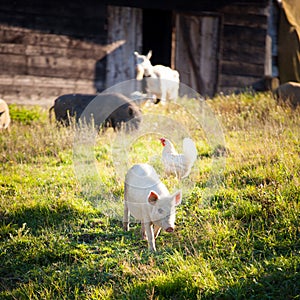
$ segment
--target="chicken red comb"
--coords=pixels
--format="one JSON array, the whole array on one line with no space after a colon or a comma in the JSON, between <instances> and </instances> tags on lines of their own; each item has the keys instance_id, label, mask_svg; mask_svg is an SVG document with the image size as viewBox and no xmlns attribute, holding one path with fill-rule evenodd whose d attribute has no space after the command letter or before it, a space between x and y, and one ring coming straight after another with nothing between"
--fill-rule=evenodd
<instances>
[{"instance_id":1,"label":"chicken red comb","mask_svg":"<svg viewBox=\"0 0 300 300\"><path fill-rule=\"evenodd\" d=\"M160 140L163 146L165 146L166 139L164 138L160 138Z\"/></svg>"}]
</instances>

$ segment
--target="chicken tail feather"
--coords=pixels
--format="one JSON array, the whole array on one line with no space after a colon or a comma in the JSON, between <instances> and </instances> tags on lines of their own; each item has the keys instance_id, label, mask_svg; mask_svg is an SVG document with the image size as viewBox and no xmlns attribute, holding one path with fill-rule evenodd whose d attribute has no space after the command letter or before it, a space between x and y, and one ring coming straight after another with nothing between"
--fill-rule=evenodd
<instances>
[{"instance_id":1,"label":"chicken tail feather","mask_svg":"<svg viewBox=\"0 0 300 300\"><path fill-rule=\"evenodd\" d=\"M192 167L194 163L197 158L197 150L195 144L192 139L188 138L184 138L183 143L183 152L185 157L188 162L190 168Z\"/></svg>"}]
</instances>

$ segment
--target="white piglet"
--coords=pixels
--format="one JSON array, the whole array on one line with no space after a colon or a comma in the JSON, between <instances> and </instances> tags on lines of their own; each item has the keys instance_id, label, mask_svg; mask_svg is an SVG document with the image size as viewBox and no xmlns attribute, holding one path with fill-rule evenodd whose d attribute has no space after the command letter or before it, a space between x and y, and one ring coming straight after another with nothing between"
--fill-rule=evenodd
<instances>
[{"instance_id":1,"label":"white piglet","mask_svg":"<svg viewBox=\"0 0 300 300\"><path fill-rule=\"evenodd\" d=\"M162 228L168 232L173 232L175 227L176 206L181 203L182 195L181 189L173 194L170 194L165 185L160 181L159 177L153 167L147 164L136 164L127 172L125 180L124 211L123 225L125 230L129 231L129 220L130 214L137 219L141 221L143 238L148 240L149 249L152 251L156 251L155 240Z\"/></svg>"}]
</instances>

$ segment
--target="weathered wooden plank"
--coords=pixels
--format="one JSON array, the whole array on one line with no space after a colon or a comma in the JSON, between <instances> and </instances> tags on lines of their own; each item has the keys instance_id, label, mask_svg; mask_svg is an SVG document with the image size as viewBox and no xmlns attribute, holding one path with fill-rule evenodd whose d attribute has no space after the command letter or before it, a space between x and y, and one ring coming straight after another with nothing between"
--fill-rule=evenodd
<instances>
[{"instance_id":1,"label":"weathered wooden plank","mask_svg":"<svg viewBox=\"0 0 300 300\"><path fill-rule=\"evenodd\" d=\"M88 13L85 13L85 9L86 5L83 5L81 11L78 11L78 15L71 17L64 15L63 14L61 18L58 12L58 14L49 15L46 11L41 11L35 14L20 12L15 10L9 11L4 11L0 9L0 17L1 23L8 24L12 26L17 26L32 29L39 30L47 33L51 33L54 29L56 33L72 35L73 36L86 36L95 34L100 31L104 29L105 21L104 17L98 16L94 16L90 17ZM104 5L102 9L104 11ZM24 7L24 4L21 5Z\"/></svg>"},{"instance_id":2,"label":"weathered wooden plank","mask_svg":"<svg viewBox=\"0 0 300 300\"><path fill-rule=\"evenodd\" d=\"M141 51L142 45L142 10L136 8L120 7L116 7L108 6L108 43L118 40L124 40L124 44L115 51L107 56L106 79L106 87L110 87L125 80L135 79L135 63L133 51ZM135 86L131 86L132 90L134 90Z\"/></svg>"},{"instance_id":3,"label":"weathered wooden plank","mask_svg":"<svg viewBox=\"0 0 300 300\"><path fill-rule=\"evenodd\" d=\"M219 20L217 16L202 16L183 14L176 14L176 25L177 29L176 34L176 58L175 65L180 74L180 81L205 96L213 96L216 91L218 72L218 61L216 60L218 48Z\"/></svg>"},{"instance_id":4,"label":"weathered wooden plank","mask_svg":"<svg viewBox=\"0 0 300 300\"><path fill-rule=\"evenodd\" d=\"M228 75L223 74L220 76L219 85L219 89L217 90L221 91L226 88L232 87L236 88L240 88L248 86L250 86L256 82L261 79L262 76L246 76Z\"/></svg>"},{"instance_id":5,"label":"weathered wooden plank","mask_svg":"<svg viewBox=\"0 0 300 300\"><path fill-rule=\"evenodd\" d=\"M269 0L266 0L262 1L256 1L256 3L245 3L231 3L228 5L226 5L219 10L221 12L225 14L244 14L246 11L250 18L254 15L266 15L267 13L267 9Z\"/></svg>"},{"instance_id":6,"label":"weathered wooden plank","mask_svg":"<svg viewBox=\"0 0 300 300\"><path fill-rule=\"evenodd\" d=\"M95 91L92 85L81 87L75 86L71 88L70 87L66 87L58 86L60 87L50 86L46 88L38 85L34 85L27 87L23 86L19 86L9 85L7 86L0 84L2 91L6 91L2 94L4 95L11 94L11 95L15 94L16 95L22 95L22 98L26 98L24 96L28 97L28 96L36 94L36 95L51 96L57 97L63 93L95 93Z\"/></svg>"},{"instance_id":7,"label":"weathered wooden plank","mask_svg":"<svg viewBox=\"0 0 300 300\"><path fill-rule=\"evenodd\" d=\"M34 104L31 102L36 102L36 104L50 106L53 102L55 98L63 94L70 93L95 93L94 84L92 80L65 79L57 77L49 78L51 77L21 76L0 75L0 97L5 99L8 103L25 104Z\"/></svg>"},{"instance_id":8,"label":"weathered wooden plank","mask_svg":"<svg viewBox=\"0 0 300 300\"><path fill-rule=\"evenodd\" d=\"M32 56L41 55L47 55L45 56L51 55L57 57L63 57L72 58L76 59L76 58L97 60L101 59L106 55L108 51L107 52L108 47L104 46L95 45L93 46L89 49L67 48L63 48L52 46L41 46L27 45L25 51L26 55Z\"/></svg>"},{"instance_id":9,"label":"weathered wooden plank","mask_svg":"<svg viewBox=\"0 0 300 300\"><path fill-rule=\"evenodd\" d=\"M0 5L0 95L13 101L17 99L22 103L33 99L37 100L54 98L63 93L72 93L76 92L87 93L95 93L95 84L103 88L105 76L102 62L106 55L119 48L124 42L115 40L108 45L106 41L107 36L106 23L106 4L102 1L88 0L83 4L79 1L62 2L58 0L48 1L17 0L13 1L3 0Z\"/></svg>"},{"instance_id":10,"label":"weathered wooden plank","mask_svg":"<svg viewBox=\"0 0 300 300\"><path fill-rule=\"evenodd\" d=\"M82 15L81 17L71 18L64 17L62 18L57 18L57 16L53 16L37 15L34 21L33 29L39 30L43 30L49 33L55 28L55 33L59 34L63 34L80 37L84 37L92 35L96 35L96 32L99 32L103 30L101 22L96 17L95 19L87 18Z\"/></svg>"},{"instance_id":11,"label":"weathered wooden plank","mask_svg":"<svg viewBox=\"0 0 300 300\"><path fill-rule=\"evenodd\" d=\"M52 46L27 45L24 50L27 56L44 56L63 57L77 59L84 59L95 60L102 59L107 53L107 47L103 46L95 46L89 49L64 48ZM1 49L5 50L5 46L2 44L0 44Z\"/></svg>"},{"instance_id":12,"label":"weathered wooden plank","mask_svg":"<svg viewBox=\"0 0 300 300\"><path fill-rule=\"evenodd\" d=\"M223 20L223 24L225 25L242 26L252 28L261 28L266 30L268 26L268 20L266 15L260 15L254 14L249 16L248 11L244 11L238 14L229 13L224 15Z\"/></svg>"},{"instance_id":13,"label":"weathered wooden plank","mask_svg":"<svg viewBox=\"0 0 300 300\"><path fill-rule=\"evenodd\" d=\"M7 97L8 99L7 95L14 95L14 103L19 102L24 99L29 98L33 95L45 96L45 95L49 96L54 97L61 95L62 91L64 93L71 93L75 92L75 88L71 89L66 87L60 87L50 86L46 88L42 87L38 85L27 86L11 85L6 85L0 84L0 87L2 91L1 94L5 100Z\"/></svg>"},{"instance_id":14,"label":"weathered wooden plank","mask_svg":"<svg viewBox=\"0 0 300 300\"><path fill-rule=\"evenodd\" d=\"M4 44L0 43L0 53L3 54L7 55L8 54L20 55L24 55L25 52L26 54L26 45L21 44L21 45L11 43L9 44Z\"/></svg>"},{"instance_id":15,"label":"weathered wooden plank","mask_svg":"<svg viewBox=\"0 0 300 300\"><path fill-rule=\"evenodd\" d=\"M66 39L60 36L46 35L39 34L29 33L27 38L23 38L24 44L2 43L0 45L0 53L7 54L17 54L29 56L43 56L62 57L66 57L69 59L75 59L79 58L84 59L93 59L95 64L102 60L105 56L113 51L122 45L125 41L117 41L112 43L108 45L99 45L92 43L78 40L70 39L71 38ZM32 44L36 41L41 41L35 45L26 45L26 41L30 40ZM16 37L18 36L14 35L14 37L10 36L9 40L13 42ZM4 40L8 40L6 36L2 34L2 37L5 36ZM58 41L58 45L54 43ZM0 32L0 38L1 36L1 30ZM61 40L63 42L60 44ZM47 38L51 38L48 40Z\"/></svg>"},{"instance_id":16,"label":"weathered wooden plank","mask_svg":"<svg viewBox=\"0 0 300 300\"><path fill-rule=\"evenodd\" d=\"M10 1L12 0L1 0L0 9L6 13L13 12L31 15L41 15L41 14L60 17L79 17L85 15L91 17L98 17L102 15L104 17L103 13L104 9L102 9L106 4L101 1L87 0L83 3L79 1L65 1L63 2L59 0L44 1L20 0Z\"/></svg>"},{"instance_id":17,"label":"weathered wooden plank","mask_svg":"<svg viewBox=\"0 0 300 300\"><path fill-rule=\"evenodd\" d=\"M34 86L29 89L25 89L22 87L4 86L0 85L0 89L5 92L1 93L0 91L0 97L5 100L9 104L35 105L44 106L50 108L53 104L55 99L59 96L65 94L74 93L67 89L51 87L47 89L39 89ZM75 93L80 93L83 91L78 91Z\"/></svg>"},{"instance_id":18,"label":"weathered wooden plank","mask_svg":"<svg viewBox=\"0 0 300 300\"><path fill-rule=\"evenodd\" d=\"M89 41L93 41L101 36L104 42L105 32L105 23L98 19L92 20L74 20L76 25L71 24L73 23L68 24L67 20L59 22L54 19L44 25L40 27L35 23L46 21L42 16L37 16L34 24L32 20L27 20L24 16L22 22L10 22L10 20L7 16L3 17L0 14L0 25L2 30L5 30L21 32L33 32L38 33L41 35L47 34L54 35L60 35L64 36L68 38L79 39ZM67 32L63 32L63 26L68 26L71 25L75 29L73 34ZM84 32L84 36L78 28L78 27L82 28L82 26L85 28L89 28L88 32ZM82 25L85 21L87 24Z\"/></svg>"},{"instance_id":19,"label":"weathered wooden plank","mask_svg":"<svg viewBox=\"0 0 300 300\"><path fill-rule=\"evenodd\" d=\"M264 42L266 34L267 34L267 27L266 29L258 28L253 28L245 26L225 25L223 28L223 34L225 38L235 38L236 41L243 40L243 41L252 40L254 45L254 43L259 43Z\"/></svg>"},{"instance_id":20,"label":"weathered wooden plank","mask_svg":"<svg viewBox=\"0 0 300 300\"><path fill-rule=\"evenodd\" d=\"M185 84L204 95L205 91L205 87L204 80L202 77L200 65L201 63L201 50L203 49L201 43L201 27L202 21L201 16L196 16L181 14L176 14L176 45L175 68L179 71L180 77L180 81Z\"/></svg>"},{"instance_id":21,"label":"weathered wooden plank","mask_svg":"<svg viewBox=\"0 0 300 300\"><path fill-rule=\"evenodd\" d=\"M247 47L251 45L253 46L260 47L265 47L265 38L267 34L267 30L258 28L252 28L241 26L234 26L228 25L230 26L224 26L223 29L223 44L225 48L227 44L228 45L236 45L237 48L242 47Z\"/></svg>"},{"instance_id":22,"label":"weathered wooden plank","mask_svg":"<svg viewBox=\"0 0 300 300\"><path fill-rule=\"evenodd\" d=\"M222 60L227 61L229 61L250 62L248 63L263 65L265 61L265 47L259 47L251 45L246 45L244 44L239 47L236 46L236 42L232 44L228 44L224 47L222 55Z\"/></svg>"},{"instance_id":23,"label":"weathered wooden plank","mask_svg":"<svg viewBox=\"0 0 300 300\"><path fill-rule=\"evenodd\" d=\"M151 9L158 9L175 10L178 12L182 12L191 11L195 13L198 12L208 11L212 12L222 8L225 4L228 5L232 4L237 3L241 5L246 4L244 5L249 5L249 0L238 0L240 1L232 0L225 0L219 1L203 0L199 1L191 0L184 0L186 1L179 0L167 1L155 0L149 1L133 0L127 1L129 0L108 0L105 2L111 5L126 6L142 8ZM254 6L263 7L268 0L251 0L251 5Z\"/></svg>"},{"instance_id":24,"label":"weathered wooden plank","mask_svg":"<svg viewBox=\"0 0 300 300\"><path fill-rule=\"evenodd\" d=\"M24 55L20 55L6 54L4 55L0 53L0 71L1 73L5 73L6 71L11 70L11 72L15 72L16 74L19 72L25 74L26 72L26 58Z\"/></svg>"},{"instance_id":25,"label":"weathered wooden plank","mask_svg":"<svg viewBox=\"0 0 300 300\"><path fill-rule=\"evenodd\" d=\"M90 86L91 84L91 80L75 79L69 79L58 77L51 77L41 76L39 77L27 75L0 75L0 82L1 84L10 85L18 85L26 87L34 85L36 85L47 88L53 86L63 88L75 88L79 87L82 88L86 86Z\"/></svg>"},{"instance_id":26,"label":"weathered wooden plank","mask_svg":"<svg viewBox=\"0 0 300 300\"><path fill-rule=\"evenodd\" d=\"M83 69L79 71L77 69L71 68L63 69L65 68L51 68L47 70L45 68L31 67L32 68L28 68L27 72L25 74L37 76L46 76L51 77L60 76L61 78L80 79L87 79L94 80L95 75L93 70L87 69Z\"/></svg>"},{"instance_id":27,"label":"weathered wooden plank","mask_svg":"<svg viewBox=\"0 0 300 300\"><path fill-rule=\"evenodd\" d=\"M238 61L222 61L221 66L221 71L222 75L226 74L231 75L248 76L252 76L263 77L264 75L265 68L264 64L260 65L249 63L242 62Z\"/></svg>"},{"instance_id":28,"label":"weathered wooden plank","mask_svg":"<svg viewBox=\"0 0 300 300\"><path fill-rule=\"evenodd\" d=\"M33 56L27 58L27 74L32 75L43 76L41 75L50 76L58 76L65 78L69 77L72 78L82 78L93 79L95 75L95 67L96 61L91 59L82 59L64 58L60 57L56 58L51 56Z\"/></svg>"},{"instance_id":29,"label":"weathered wooden plank","mask_svg":"<svg viewBox=\"0 0 300 300\"><path fill-rule=\"evenodd\" d=\"M52 46L57 45L57 47L64 48L89 49L96 47L97 49L106 46L106 36L105 32L100 33L96 36L87 36L83 39L65 35L43 33L36 30L32 30L24 28L0 24L0 42L3 43L26 44L27 45Z\"/></svg>"},{"instance_id":30,"label":"weathered wooden plank","mask_svg":"<svg viewBox=\"0 0 300 300\"><path fill-rule=\"evenodd\" d=\"M41 76L56 76L58 75L64 78L82 78L93 79L95 76L95 69L97 60L91 59L78 59L62 57L44 56L32 56L0 54L0 64L1 66L0 73L3 74L7 73L12 74L25 74Z\"/></svg>"}]
</instances>

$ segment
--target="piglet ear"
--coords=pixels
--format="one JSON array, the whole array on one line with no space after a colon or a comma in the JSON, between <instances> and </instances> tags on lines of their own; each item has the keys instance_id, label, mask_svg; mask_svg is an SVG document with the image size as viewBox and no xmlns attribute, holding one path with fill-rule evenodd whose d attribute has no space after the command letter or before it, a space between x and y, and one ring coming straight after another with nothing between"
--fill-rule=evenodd
<instances>
[{"instance_id":1,"label":"piglet ear","mask_svg":"<svg viewBox=\"0 0 300 300\"><path fill-rule=\"evenodd\" d=\"M152 50L149 50L149 51L146 57L147 57L147 58L149 61L152 55Z\"/></svg>"},{"instance_id":2,"label":"piglet ear","mask_svg":"<svg viewBox=\"0 0 300 300\"><path fill-rule=\"evenodd\" d=\"M173 198L175 199L175 206L177 206L181 203L182 199L182 191L181 190L177 191L177 192L173 194Z\"/></svg>"},{"instance_id":3,"label":"piglet ear","mask_svg":"<svg viewBox=\"0 0 300 300\"><path fill-rule=\"evenodd\" d=\"M151 205L155 205L157 201L159 198L158 194L156 192L152 191L150 191L148 197L148 201Z\"/></svg>"}]
</instances>

